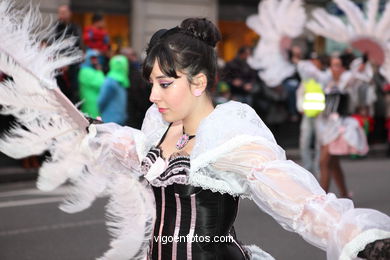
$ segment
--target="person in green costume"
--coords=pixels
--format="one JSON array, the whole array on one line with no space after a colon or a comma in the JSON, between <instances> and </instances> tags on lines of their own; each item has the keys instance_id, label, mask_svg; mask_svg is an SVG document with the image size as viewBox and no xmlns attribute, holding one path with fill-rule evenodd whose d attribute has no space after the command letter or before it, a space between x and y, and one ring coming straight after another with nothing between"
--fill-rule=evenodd
<instances>
[{"instance_id":1,"label":"person in green costume","mask_svg":"<svg viewBox=\"0 0 390 260\"><path fill-rule=\"evenodd\" d=\"M90 117L95 118L99 116L98 101L101 86L104 82L105 78L104 74L100 65L98 62L98 52L94 50L87 50L85 60L81 67L78 77L80 89L80 97L82 101L81 109L83 113Z\"/></svg>"}]
</instances>

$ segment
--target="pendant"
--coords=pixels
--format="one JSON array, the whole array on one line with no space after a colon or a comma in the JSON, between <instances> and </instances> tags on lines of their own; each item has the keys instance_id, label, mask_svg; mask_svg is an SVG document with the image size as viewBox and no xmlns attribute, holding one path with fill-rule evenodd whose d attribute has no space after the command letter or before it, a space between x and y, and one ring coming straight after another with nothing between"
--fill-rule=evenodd
<instances>
[{"instance_id":1,"label":"pendant","mask_svg":"<svg viewBox=\"0 0 390 260\"><path fill-rule=\"evenodd\" d=\"M180 150L187 144L189 140L189 136L187 134L183 134L179 139L176 144L176 148L179 150Z\"/></svg>"}]
</instances>

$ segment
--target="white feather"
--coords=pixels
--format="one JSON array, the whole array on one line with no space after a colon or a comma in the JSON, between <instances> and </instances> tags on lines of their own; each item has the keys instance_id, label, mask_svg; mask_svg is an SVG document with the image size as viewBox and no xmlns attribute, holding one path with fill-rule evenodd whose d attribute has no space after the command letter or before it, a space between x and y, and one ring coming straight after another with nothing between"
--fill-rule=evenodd
<instances>
[{"instance_id":1,"label":"white feather","mask_svg":"<svg viewBox=\"0 0 390 260\"><path fill-rule=\"evenodd\" d=\"M280 47L282 39L286 37L291 38L297 37L302 33L306 17L301 0L268 0L259 2L258 15L249 16L246 21L248 26L261 36L260 40L255 49L252 56L248 60L248 64L254 69L259 70L258 75L265 81L268 86L273 87L278 86L283 80L294 72L294 67L285 57Z\"/></svg>"},{"instance_id":2,"label":"white feather","mask_svg":"<svg viewBox=\"0 0 390 260\"><path fill-rule=\"evenodd\" d=\"M390 3L388 2L381 18L377 21L379 0L371 0L368 2L367 9L366 20L363 13L353 1L347 0L333 0L346 15L348 22L351 26L346 26L340 18L328 14L325 10L321 9L314 10L312 13L313 19L308 22L306 26L307 28L316 34L332 39L336 41L346 43L351 45L357 39L366 38L378 43L381 47L385 55L384 60L386 61L381 65L380 72L386 79L390 79L390 46L388 43L390 40L390 34L389 30L390 22Z\"/></svg>"},{"instance_id":3,"label":"white feather","mask_svg":"<svg viewBox=\"0 0 390 260\"><path fill-rule=\"evenodd\" d=\"M349 32L347 27L342 21L342 20L335 16L328 14L325 10L321 8L316 8L312 13L313 19L307 22L306 27L314 33L331 39L336 41L343 42L347 42L350 40L349 36Z\"/></svg>"},{"instance_id":4,"label":"white feather","mask_svg":"<svg viewBox=\"0 0 390 260\"><path fill-rule=\"evenodd\" d=\"M371 0L367 1L367 30L369 31L373 31L375 28L379 5L379 0Z\"/></svg>"},{"instance_id":5,"label":"white feather","mask_svg":"<svg viewBox=\"0 0 390 260\"><path fill-rule=\"evenodd\" d=\"M125 260L129 259L136 260L140 260L145 259L145 254L149 246L149 242L152 237L155 219L155 207L154 196L150 186L135 180L130 179L123 176L111 184L112 196L107 206L108 220L107 225L114 239L110 244L111 248L99 260Z\"/></svg>"},{"instance_id":6,"label":"white feather","mask_svg":"<svg viewBox=\"0 0 390 260\"><path fill-rule=\"evenodd\" d=\"M387 2L385 9L380 19L376 25L375 30L375 36L378 38L382 38L384 34L389 31L390 21L390 2ZM389 34L386 35L388 36L385 38L386 42L389 38Z\"/></svg>"},{"instance_id":7,"label":"white feather","mask_svg":"<svg viewBox=\"0 0 390 260\"><path fill-rule=\"evenodd\" d=\"M352 25L354 30L358 35L365 34L367 31L366 25L363 13L362 12L356 4L349 0L333 0L338 6L346 15L350 24Z\"/></svg>"},{"instance_id":8,"label":"white feather","mask_svg":"<svg viewBox=\"0 0 390 260\"><path fill-rule=\"evenodd\" d=\"M0 139L0 150L12 157L18 158L41 153L47 149L52 157L44 163L40 169L37 187L43 190L51 190L68 181L73 186L69 195L61 206L62 210L72 213L77 212L89 207L97 197L107 194L111 196L108 208L108 226L114 237L110 249L102 259L139 259L143 258L153 230L155 214L154 197L149 188L137 180L138 173L132 172L139 167L125 167L128 163L119 162L110 151L108 144L101 141L105 137L88 135L83 127L75 122L58 97L56 82L54 77L57 69L75 62L81 58L80 52L69 47L73 45L73 39L58 39L45 48L40 47L41 42L53 35L52 24L42 28L43 22L37 7L33 8L31 4L21 10L15 9L11 0L0 0L0 34L2 38L0 42L0 70L11 76L13 80L0 83L0 104L2 108L0 113L14 115L18 121L6 135ZM86 140L98 143L102 142L102 147L85 147ZM115 134L111 132L111 136L115 139ZM78 111L71 107L72 111Z\"/></svg>"}]
</instances>

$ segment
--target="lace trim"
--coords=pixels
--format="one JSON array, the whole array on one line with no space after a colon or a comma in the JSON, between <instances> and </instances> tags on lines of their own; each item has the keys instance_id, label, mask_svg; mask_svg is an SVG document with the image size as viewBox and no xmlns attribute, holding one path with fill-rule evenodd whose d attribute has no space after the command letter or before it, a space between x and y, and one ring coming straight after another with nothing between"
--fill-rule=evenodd
<instances>
[{"instance_id":1,"label":"lace trim","mask_svg":"<svg viewBox=\"0 0 390 260\"><path fill-rule=\"evenodd\" d=\"M339 260L349 260L357 257L357 254L364 249L366 245L370 243L376 241L374 240L389 238L390 236L390 232L377 229L370 229L363 232L358 235L352 240L345 245L342 250L340 255Z\"/></svg>"},{"instance_id":2,"label":"lace trim","mask_svg":"<svg viewBox=\"0 0 390 260\"><path fill-rule=\"evenodd\" d=\"M172 175L173 176L169 176L168 179L162 180L158 178L155 179L151 181L151 185L153 186L160 187L166 187L173 184L173 183L184 184L188 184L188 175L184 174L174 175L176 173L172 173ZM172 172L177 170L177 172L184 171L187 173L188 173L188 169L184 167L181 168L183 169L178 169L172 170Z\"/></svg>"},{"instance_id":3,"label":"lace trim","mask_svg":"<svg viewBox=\"0 0 390 260\"><path fill-rule=\"evenodd\" d=\"M203 175L200 171L201 168L203 168L216 161L222 156L230 152L236 148L254 141L260 141L266 143L270 143L272 142L264 137L256 136L245 135L241 135L232 138L227 142L210 151L201 154L195 158L191 160L190 177L189 181L191 185L201 187L212 190L214 192L218 192L222 194L227 193L233 196L238 196L242 198L247 198L251 199L251 196L249 194L245 194L241 191L235 190L230 187L229 184L222 180L217 180L211 177ZM285 152L280 148L279 152L281 156L285 160Z\"/></svg>"},{"instance_id":4,"label":"lace trim","mask_svg":"<svg viewBox=\"0 0 390 260\"><path fill-rule=\"evenodd\" d=\"M183 184L188 184L189 167L190 163L190 157L179 153L174 153L168 160L168 166L162 170L161 174L156 178L150 181L150 185L160 187L162 186L165 187L174 183ZM162 154L162 149L157 147L152 147L147 155L142 162L141 167L143 174L146 175L149 171L158 158L163 159Z\"/></svg>"},{"instance_id":5,"label":"lace trim","mask_svg":"<svg viewBox=\"0 0 390 260\"><path fill-rule=\"evenodd\" d=\"M235 191L229 187L229 186L225 181L212 178L198 173L194 173L196 174L190 174L188 182L188 184L193 185L193 186L211 190L213 192L218 192L222 194L226 193L234 197L236 197L252 199L251 195L236 191Z\"/></svg>"}]
</instances>

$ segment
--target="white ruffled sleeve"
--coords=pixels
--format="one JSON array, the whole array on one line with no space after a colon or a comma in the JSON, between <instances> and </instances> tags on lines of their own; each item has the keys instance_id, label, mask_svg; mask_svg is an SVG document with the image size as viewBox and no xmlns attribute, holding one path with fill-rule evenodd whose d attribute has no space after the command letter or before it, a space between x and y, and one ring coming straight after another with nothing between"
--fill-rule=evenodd
<instances>
[{"instance_id":1,"label":"white ruffled sleeve","mask_svg":"<svg viewBox=\"0 0 390 260\"><path fill-rule=\"evenodd\" d=\"M337 199L333 193L326 194L312 174L292 161L284 159L283 154L279 153L280 147L275 143L259 141L244 145L213 163L213 168L225 171L234 172L246 180L248 192L256 204L264 211L270 215L287 230L295 232L299 234L310 243L327 251L327 260L344 259L355 259L359 251L363 250L367 244L376 240L390 237L390 217L376 210L354 208L353 202L348 199Z\"/></svg>"}]
</instances>

